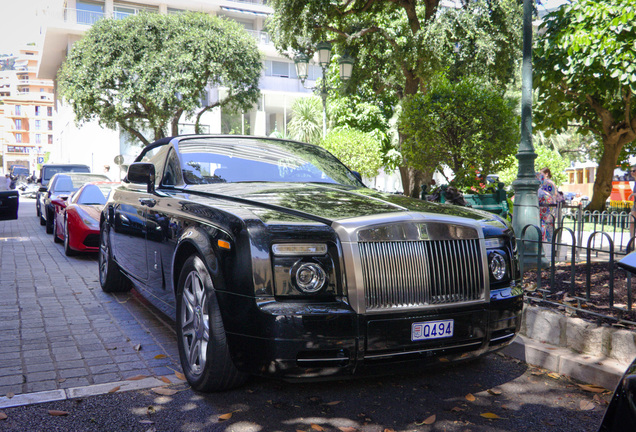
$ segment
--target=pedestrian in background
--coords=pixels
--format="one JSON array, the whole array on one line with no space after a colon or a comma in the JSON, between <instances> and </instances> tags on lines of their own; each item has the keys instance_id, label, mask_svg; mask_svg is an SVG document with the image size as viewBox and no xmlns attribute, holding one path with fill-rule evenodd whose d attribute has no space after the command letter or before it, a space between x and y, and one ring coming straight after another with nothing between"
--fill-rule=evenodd
<instances>
[{"instance_id":1,"label":"pedestrian in background","mask_svg":"<svg viewBox=\"0 0 636 432\"><path fill-rule=\"evenodd\" d=\"M9 173L6 173L4 178L1 180L0 181L0 190L10 190L12 181L10 177Z\"/></svg>"}]
</instances>

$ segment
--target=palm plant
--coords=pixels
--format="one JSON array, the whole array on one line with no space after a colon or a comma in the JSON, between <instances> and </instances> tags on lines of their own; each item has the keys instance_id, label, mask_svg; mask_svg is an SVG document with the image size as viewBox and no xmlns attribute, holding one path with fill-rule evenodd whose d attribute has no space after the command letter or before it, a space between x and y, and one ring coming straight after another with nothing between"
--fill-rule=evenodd
<instances>
[{"instance_id":1,"label":"palm plant","mask_svg":"<svg viewBox=\"0 0 636 432\"><path fill-rule=\"evenodd\" d=\"M320 98L312 96L298 98L293 104L291 110L291 119L287 127L288 134L295 140L316 144L322 139L322 104Z\"/></svg>"}]
</instances>

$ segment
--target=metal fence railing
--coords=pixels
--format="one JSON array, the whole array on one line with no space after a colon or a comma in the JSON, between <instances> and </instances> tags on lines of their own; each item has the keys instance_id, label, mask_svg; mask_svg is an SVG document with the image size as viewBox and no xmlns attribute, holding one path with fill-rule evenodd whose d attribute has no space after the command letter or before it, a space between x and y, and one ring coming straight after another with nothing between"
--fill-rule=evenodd
<instances>
[{"instance_id":1,"label":"metal fence railing","mask_svg":"<svg viewBox=\"0 0 636 432\"><path fill-rule=\"evenodd\" d=\"M548 223L553 223L550 242L544 242L541 237L541 228L534 225L526 225L519 236L521 267L527 302L540 303L565 310L568 314L586 316L604 321L636 326L636 311L633 305L632 274L616 266L616 262L632 250L635 240L630 233L630 229L636 222L629 212L621 211L588 212L580 206L566 206L559 204Z\"/></svg>"}]
</instances>

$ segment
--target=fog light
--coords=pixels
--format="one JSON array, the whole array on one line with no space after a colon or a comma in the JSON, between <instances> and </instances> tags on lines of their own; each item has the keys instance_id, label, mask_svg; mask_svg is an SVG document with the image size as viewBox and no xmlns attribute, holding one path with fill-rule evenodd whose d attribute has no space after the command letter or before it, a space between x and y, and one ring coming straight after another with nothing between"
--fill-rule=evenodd
<instances>
[{"instance_id":1,"label":"fog light","mask_svg":"<svg viewBox=\"0 0 636 432\"><path fill-rule=\"evenodd\" d=\"M295 267L294 272L293 270L296 286L302 291L308 293L314 293L320 290L324 286L326 279L326 273L319 264L307 262Z\"/></svg>"},{"instance_id":2,"label":"fog light","mask_svg":"<svg viewBox=\"0 0 636 432\"><path fill-rule=\"evenodd\" d=\"M490 269L492 274L495 279L499 281L503 279L506 274L506 264L505 259L500 253L494 252L489 255L490 264Z\"/></svg>"}]
</instances>

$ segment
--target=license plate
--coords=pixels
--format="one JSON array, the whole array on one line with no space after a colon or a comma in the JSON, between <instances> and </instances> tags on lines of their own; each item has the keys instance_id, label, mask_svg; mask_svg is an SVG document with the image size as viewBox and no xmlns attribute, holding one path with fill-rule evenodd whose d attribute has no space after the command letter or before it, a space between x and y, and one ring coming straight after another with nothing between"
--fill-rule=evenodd
<instances>
[{"instance_id":1,"label":"license plate","mask_svg":"<svg viewBox=\"0 0 636 432\"><path fill-rule=\"evenodd\" d=\"M426 340L451 337L453 336L454 326L454 320L450 319L451 320L444 320L424 322L414 323L412 325L412 335L411 337L412 341Z\"/></svg>"}]
</instances>

